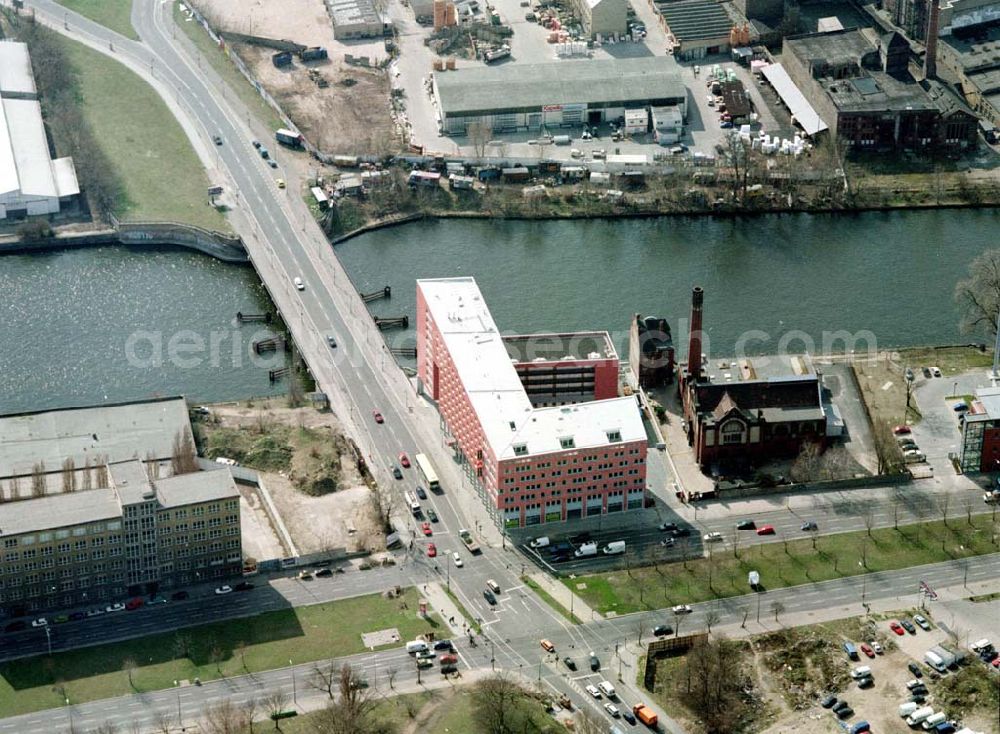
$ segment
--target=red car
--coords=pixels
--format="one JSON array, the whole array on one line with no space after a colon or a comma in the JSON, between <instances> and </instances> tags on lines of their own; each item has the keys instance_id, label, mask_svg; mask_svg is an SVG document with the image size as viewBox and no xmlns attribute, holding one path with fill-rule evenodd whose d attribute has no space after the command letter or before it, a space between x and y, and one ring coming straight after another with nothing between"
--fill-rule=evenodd
<instances>
[{"instance_id":1,"label":"red car","mask_svg":"<svg viewBox=\"0 0 1000 734\"><path fill-rule=\"evenodd\" d=\"M439 656L439 660L440 664L444 665L449 664L455 664L459 661L456 655L448 653L449 654L443 654Z\"/></svg>"},{"instance_id":2,"label":"red car","mask_svg":"<svg viewBox=\"0 0 1000 734\"><path fill-rule=\"evenodd\" d=\"M373 413L374 420L378 424L384 424L384 419L381 413L376 409Z\"/></svg>"},{"instance_id":3,"label":"red car","mask_svg":"<svg viewBox=\"0 0 1000 734\"><path fill-rule=\"evenodd\" d=\"M889 626L892 631L899 636L903 636L905 633L905 631L898 621L892 621Z\"/></svg>"},{"instance_id":4,"label":"red car","mask_svg":"<svg viewBox=\"0 0 1000 734\"><path fill-rule=\"evenodd\" d=\"M911 433L911 428L907 425L898 425L893 428L893 433L897 435L905 435Z\"/></svg>"},{"instance_id":5,"label":"red car","mask_svg":"<svg viewBox=\"0 0 1000 734\"><path fill-rule=\"evenodd\" d=\"M433 543L429 543L427 547L427 557L436 557L437 553L436 545Z\"/></svg>"},{"instance_id":6,"label":"red car","mask_svg":"<svg viewBox=\"0 0 1000 734\"><path fill-rule=\"evenodd\" d=\"M399 455L399 461L403 468L408 468L411 466L409 458L405 452L401 452Z\"/></svg>"},{"instance_id":7,"label":"red car","mask_svg":"<svg viewBox=\"0 0 1000 734\"><path fill-rule=\"evenodd\" d=\"M870 658L875 658L876 656L874 650L870 646L866 644L861 644L860 649L864 654Z\"/></svg>"},{"instance_id":8,"label":"red car","mask_svg":"<svg viewBox=\"0 0 1000 734\"><path fill-rule=\"evenodd\" d=\"M775 535L775 528L771 525L764 525L759 528L756 532L758 536L769 535Z\"/></svg>"},{"instance_id":9,"label":"red car","mask_svg":"<svg viewBox=\"0 0 1000 734\"><path fill-rule=\"evenodd\" d=\"M125 606L126 610L130 611L135 610L139 608L144 605L144 600L139 597L135 597L126 602Z\"/></svg>"},{"instance_id":10,"label":"red car","mask_svg":"<svg viewBox=\"0 0 1000 734\"><path fill-rule=\"evenodd\" d=\"M994 668L996 668L1000 669L1000 657L994 658L991 664Z\"/></svg>"},{"instance_id":11,"label":"red car","mask_svg":"<svg viewBox=\"0 0 1000 734\"><path fill-rule=\"evenodd\" d=\"M431 536L433 533L431 526L429 522L424 522L421 526L422 533L426 536Z\"/></svg>"}]
</instances>

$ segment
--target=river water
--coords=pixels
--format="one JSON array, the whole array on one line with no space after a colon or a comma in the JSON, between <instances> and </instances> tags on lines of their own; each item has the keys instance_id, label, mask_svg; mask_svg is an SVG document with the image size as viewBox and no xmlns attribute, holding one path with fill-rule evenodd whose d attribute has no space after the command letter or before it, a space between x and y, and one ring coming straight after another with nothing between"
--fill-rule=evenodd
<instances>
[{"instance_id":1,"label":"river water","mask_svg":"<svg viewBox=\"0 0 1000 734\"><path fill-rule=\"evenodd\" d=\"M493 221L430 221L372 232L337 246L337 252L361 291L392 285L393 299L370 304L375 314L414 316L416 278L475 275L501 330L512 332L600 329L611 331L623 356L628 323L633 312L667 317L682 355L692 285L705 287L705 325L712 355L731 355L738 345L749 353L823 348L823 333L847 332L865 349L869 333L879 347L950 343L971 340L959 332L952 290L978 252L993 246L1000 213L992 210L939 210L830 216L792 215L740 219L674 218L616 221L513 222ZM251 341L260 331L253 325L236 326L235 312L263 311L267 300L252 269L181 251L138 252L118 247L0 258L0 413L181 394L204 403L284 392L286 385L270 385L266 374L276 360L251 360ZM412 345L414 328L388 333L390 340Z\"/></svg>"}]
</instances>

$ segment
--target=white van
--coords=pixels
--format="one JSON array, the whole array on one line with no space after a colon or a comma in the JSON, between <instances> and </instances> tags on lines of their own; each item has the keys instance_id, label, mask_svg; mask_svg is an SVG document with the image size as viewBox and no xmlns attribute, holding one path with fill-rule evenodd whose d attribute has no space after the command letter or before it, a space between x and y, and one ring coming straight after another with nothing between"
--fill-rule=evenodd
<instances>
[{"instance_id":1,"label":"white van","mask_svg":"<svg viewBox=\"0 0 1000 734\"><path fill-rule=\"evenodd\" d=\"M575 557L580 558L589 556L593 556L597 554L597 544L593 542L582 544L574 553Z\"/></svg>"},{"instance_id":2,"label":"white van","mask_svg":"<svg viewBox=\"0 0 1000 734\"><path fill-rule=\"evenodd\" d=\"M870 666L858 666L851 670L850 674L852 678L857 679L863 678L871 675L871 670Z\"/></svg>"},{"instance_id":3,"label":"white van","mask_svg":"<svg viewBox=\"0 0 1000 734\"><path fill-rule=\"evenodd\" d=\"M602 553L606 555L623 554L626 549L626 545L625 541L619 541L621 540L611 542L602 549Z\"/></svg>"},{"instance_id":4,"label":"white van","mask_svg":"<svg viewBox=\"0 0 1000 734\"><path fill-rule=\"evenodd\" d=\"M906 718L912 714L916 711L918 707L917 703L911 701L903 704L899 706L898 713L901 718Z\"/></svg>"},{"instance_id":5,"label":"white van","mask_svg":"<svg viewBox=\"0 0 1000 734\"><path fill-rule=\"evenodd\" d=\"M612 684L606 681L602 681L598 684L598 688L610 699L615 698L616 694L615 690Z\"/></svg>"},{"instance_id":6,"label":"white van","mask_svg":"<svg viewBox=\"0 0 1000 734\"><path fill-rule=\"evenodd\" d=\"M992 647L991 641L987 638L983 638L971 644L970 648L973 652L978 654L982 651Z\"/></svg>"},{"instance_id":7,"label":"white van","mask_svg":"<svg viewBox=\"0 0 1000 734\"><path fill-rule=\"evenodd\" d=\"M929 706L925 706L916 710L906 719L906 723L911 727L921 723L932 715L934 712L933 708Z\"/></svg>"},{"instance_id":8,"label":"white van","mask_svg":"<svg viewBox=\"0 0 1000 734\"><path fill-rule=\"evenodd\" d=\"M427 643L422 640L416 640L406 643L406 649L409 654L414 655L420 652L425 652L429 650Z\"/></svg>"},{"instance_id":9,"label":"white van","mask_svg":"<svg viewBox=\"0 0 1000 734\"><path fill-rule=\"evenodd\" d=\"M937 712L922 722L922 728L925 730L930 730L935 729L937 725L946 721L947 717L944 712Z\"/></svg>"},{"instance_id":10,"label":"white van","mask_svg":"<svg viewBox=\"0 0 1000 734\"><path fill-rule=\"evenodd\" d=\"M946 672L947 667L942 658L936 653L930 650L924 653L924 661L930 666L941 673Z\"/></svg>"},{"instance_id":11,"label":"white van","mask_svg":"<svg viewBox=\"0 0 1000 734\"><path fill-rule=\"evenodd\" d=\"M528 545L532 548L541 548L549 545L551 540L546 536L542 536L531 541Z\"/></svg>"}]
</instances>

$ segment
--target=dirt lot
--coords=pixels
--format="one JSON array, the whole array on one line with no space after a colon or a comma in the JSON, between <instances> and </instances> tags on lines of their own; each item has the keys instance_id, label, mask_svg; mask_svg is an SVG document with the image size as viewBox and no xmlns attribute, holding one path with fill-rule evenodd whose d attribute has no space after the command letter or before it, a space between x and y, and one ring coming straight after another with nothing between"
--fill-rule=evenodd
<instances>
[{"instance_id":1,"label":"dirt lot","mask_svg":"<svg viewBox=\"0 0 1000 734\"><path fill-rule=\"evenodd\" d=\"M332 414L308 408L287 408L284 399L275 400L210 405L211 416L198 423L205 445L216 447L209 454L216 453L221 444L240 463L261 472L264 484L298 552L307 553L336 548L377 550L383 547L383 539L371 492L358 472L349 449ZM246 553L259 559L281 557L291 552L265 508L264 498L257 489L241 485L244 515L243 528ZM302 487L310 489L315 495L302 491Z\"/></svg>"},{"instance_id":2,"label":"dirt lot","mask_svg":"<svg viewBox=\"0 0 1000 734\"><path fill-rule=\"evenodd\" d=\"M342 42L334 40L331 22L322 0L283 0L279 2L260 0L197 0L194 4L218 30L292 41L300 44L328 48L329 61L303 64L297 57L291 66L279 70L271 63L272 49L236 43L235 48L267 90L279 103L309 140L326 153L387 153L393 144L389 99L389 81L385 71L344 64L345 54L372 59L377 64L388 56L381 38ZM309 70L319 73L330 85L321 89L310 76Z\"/></svg>"}]
</instances>

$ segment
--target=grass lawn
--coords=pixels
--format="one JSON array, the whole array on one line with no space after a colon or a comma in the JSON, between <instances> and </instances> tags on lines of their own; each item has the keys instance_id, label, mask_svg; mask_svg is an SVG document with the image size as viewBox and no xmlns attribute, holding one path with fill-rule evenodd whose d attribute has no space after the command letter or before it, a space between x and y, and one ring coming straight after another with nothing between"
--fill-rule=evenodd
<instances>
[{"instance_id":1,"label":"grass lawn","mask_svg":"<svg viewBox=\"0 0 1000 734\"><path fill-rule=\"evenodd\" d=\"M187 137L169 109L153 89L129 69L109 58L80 44L59 38L78 77L83 112L97 140L104 141L103 150L123 180L127 198L121 210L121 219L178 221L224 231L229 229L223 216L207 204L206 189L209 183L201 162L195 154Z\"/></svg>"},{"instance_id":2,"label":"grass lawn","mask_svg":"<svg viewBox=\"0 0 1000 734\"><path fill-rule=\"evenodd\" d=\"M189 20L180 9L180 3L174 3L173 10L174 21L191 41L200 53L253 114L273 130L285 127L279 115L266 103L249 82L215 43L205 30L197 21Z\"/></svg>"},{"instance_id":3,"label":"grass lawn","mask_svg":"<svg viewBox=\"0 0 1000 734\"><path fill-rule=\"evenodd\" d=\"M587 603L600 612L624 613L746 594L749 590L747 579L749 570L757 570L765 587L771 589L822 581L856 575L862 572L862 553L868 572L884 571L997 552L998 529L989 514L971 517L950 517L947 526L940 521L872 530L871 537L864 531L817 537L815 551L810 539L755 545L740 550L736 558L731 547L715 550L712 556L681 563L665 564L562 580L572 589L583 580L587 588L577 591Z\"/></svg>"},{"instance_id":4,"label":"grass lawn","mask_svg":"<svg viewBox=\"0 0 1000 734\"><path fill-rule=\"evenodd\" d=\"M992 349L982 352L975 348L969 347L952 347L943 349L917 348L899 350L900 361L912 366L916 373L924 366L932 367L937 365L942 371L944 378L973 370L987 368L992 365Z\"/></svg>"},{"instance_id":5,"label":"grass lawn","mask_svg":"<svg viewBox=\"0 0 1000 734\"><path fill-rule=\"evenodd\" d=\"M71 701L80 702L172 687L174 680L199 678L208 680L287 666L290 659L298 663L364 652L360 633L396 627L404 641L441 626L436 615L428 622L417 617L419 594L409 587L401 597L389 600L378 594L274 612L126 641L0 664L0 718L58 706L65 700L53 690L57 681L63 685ZM122 665L127 658L136 661L132 687ZM177 648L179 635L190 640L187 655ZM239 647L241 642L247 646L241 656ZM107 623L107 616L95 623Z\"/></svg>"},{"instance_id":6,"label":"grass lawn","mask_svg":"<svg viewBox=\"0 0 1000 734\"><path fill-rule=\"evenodd\" d=\"M428 703L441 697L437 691L428 690L417 694L409 694L383 698L379 702L376 708L376 715L379 721L391 728L390 731L399 731L407 722L412 720L411 713L415 714ZM317 715L310 713L281 721L281 731L285 734L314 734L313 722ZM372 689L372 698L391 695L391 690L380 688L377 692ZM272 731L270 725L264 724L261 728L265 731ZM451 731L472 731L470 728Z\"/></svg>"},{"instance_id":7,"label":"grass lawn","mask_svg":"<svg viewBox=\"0 0 1000 734\"><path fill-rule=\"evenodd\" d=\"M558 601L538 584L528 576L521 576L522 582L551 607L573 624L582 624L581 620L574 614L572 614Z\"/></svg>"},{"instance_id":8,"label":"grass lawn","mask_svg":"<svg viewBox=\"0 0 1000 734\"><path fill-rule=\"evenodd\" d=\"M852 365L861 387L862 396L876 424L882 419L892 425L904 423L916 424L921 418L915 399L911 396L910 408L906 411L906 395L905 366L880 360L876 363L866 362L859 362ZM919 371L919 367L913 367L915 372ZM904 411L909 414L904 418Z\"/></svg>"},{"instance_id":9,"label":"grass lawn","mask_svg":"<svg viewBox=\"0 0 1000 734\"><path fill-rule=\"evenodd\" d=\"M56 0L59 4L88 18L132 40L139 40L139 36L135 31L130 20L132 0Z\"/></svg>"}]
</instances>

